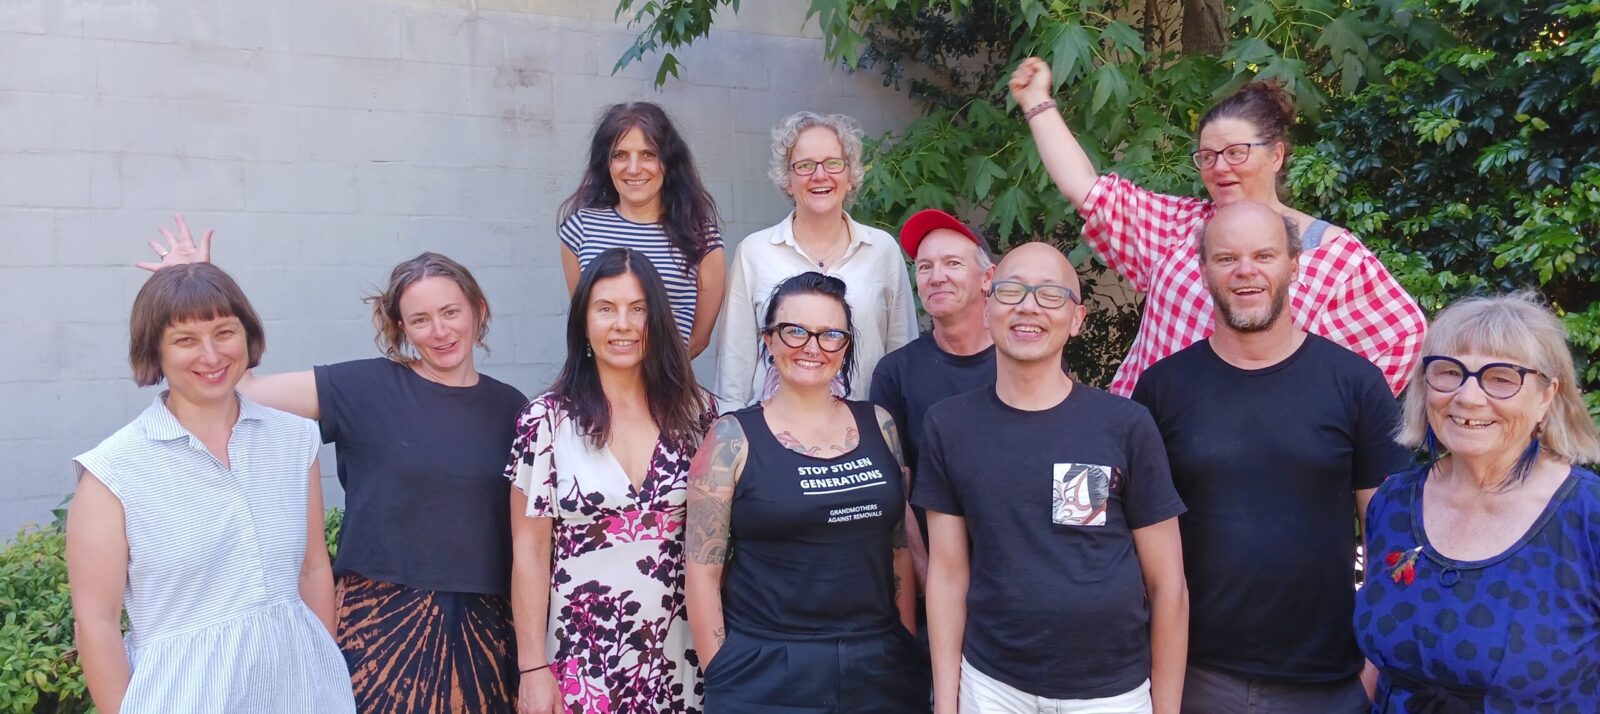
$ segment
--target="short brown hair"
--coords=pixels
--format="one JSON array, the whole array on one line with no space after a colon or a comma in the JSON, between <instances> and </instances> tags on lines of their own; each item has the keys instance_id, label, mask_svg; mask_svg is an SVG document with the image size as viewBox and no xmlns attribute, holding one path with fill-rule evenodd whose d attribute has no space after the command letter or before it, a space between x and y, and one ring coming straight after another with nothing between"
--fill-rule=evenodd
<instances>
[{"instance_id":1,"label":"short brown hair","mask_svg":"<svg viewBox=\"0 0 1600 714\"><path fill-rule=\"evenodd\" d=\"M385 289L381 292L367 296L364 300L372 306L372 320L377 333L374 341L385 356L396 362L408 363L414 358L407 352L411 346L401 325L400 299L410 286L428 277L446 277L455 282L462 290L476 314L475 343L487 351L488 347L485 341L490 319L489 305L478 283L466 268L448 257L432 252L425 252L395 266Z\"/></svg>"},{"instance_id":2,"label":"short brown hair","mask_svg":"<svg viewBox=\"0 0 1600 714\"><path fill-rule=\"evenodd\" d=\"M265 348L265 337L260 319L239 286L226 272L209 263L190 263L165 267L155 272L136 295L131 312L129 358L135 382L140 386L151 386L163 380L160 353L163 335L168 327L182 322L234 317L240 321L246 334L249 368L257 367Z\"/></svg>"}]
</instances>

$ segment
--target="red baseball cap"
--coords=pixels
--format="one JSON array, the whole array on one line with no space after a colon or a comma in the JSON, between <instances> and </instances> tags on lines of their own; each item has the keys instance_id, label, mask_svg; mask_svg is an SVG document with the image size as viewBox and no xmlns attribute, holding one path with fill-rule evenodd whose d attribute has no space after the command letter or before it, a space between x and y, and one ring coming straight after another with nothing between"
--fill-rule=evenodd
<instances>
[{"instance_id":1,"label":"red baseball cap","mask_svg":"<svg viewBox=\"0 0 1600 714\"><path fill-rule=\"evenodd\" d=\"M939 209L928 208L920 211L911 216L902 227L899 234L899 240L908 257L915 260L920 244L929 233L938 229L947 229L952 230L968 238L981 248L987 250L986 244L977 234L955 217Z\"/></svg>"}]
</instances>

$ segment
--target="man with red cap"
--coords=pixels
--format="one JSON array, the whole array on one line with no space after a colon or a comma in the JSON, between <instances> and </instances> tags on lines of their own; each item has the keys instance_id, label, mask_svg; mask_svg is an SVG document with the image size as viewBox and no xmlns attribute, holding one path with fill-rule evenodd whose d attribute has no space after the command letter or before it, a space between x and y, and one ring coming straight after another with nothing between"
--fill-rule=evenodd
<instances>
[{"instance_id":1,"label":"man with red cap","mask_svg":"<svg viewBox=\"0 0 1600 714\"><path fill-rule=\"evenodd\" d=\"M923 417L929 407L946 398L995 383L995 356L993 342L984 318L986 293L995 265L982 238L950 213L930 208L915 213L900 230L899 242L913 262L917 294L932 323L932 331L886 355L875 368L870 385L870 400L890 412L895 421L907 467L914 470L918 459ZM926 552L917 554L919 582L924 577ZM925 514L916 508L919 535L925 535Z\"/></svg>"}]
</instances>

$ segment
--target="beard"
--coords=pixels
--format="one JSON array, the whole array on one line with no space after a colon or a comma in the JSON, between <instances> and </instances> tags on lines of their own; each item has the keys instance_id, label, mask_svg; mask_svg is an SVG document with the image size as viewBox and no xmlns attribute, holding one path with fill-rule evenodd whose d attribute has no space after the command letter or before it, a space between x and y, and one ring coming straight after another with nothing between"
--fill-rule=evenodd
<instances>
[{"instance_id":1,"label":"beard","mask_svg":"<svg viewBox=\"0 0 1600 714\"><path fill-rule=\"evenodd\" d=\"M1231 295L1225 291L1211 286L1210 290L1216 310L1226 324L1237 333L1253 333L1267 330L1275 323L1283 312L1287 303L1288 281L1284 281L1272 292L1270 304L1265 312L1252 315L1234 311L1228 299Z\"/></svg>"}]
</instances>

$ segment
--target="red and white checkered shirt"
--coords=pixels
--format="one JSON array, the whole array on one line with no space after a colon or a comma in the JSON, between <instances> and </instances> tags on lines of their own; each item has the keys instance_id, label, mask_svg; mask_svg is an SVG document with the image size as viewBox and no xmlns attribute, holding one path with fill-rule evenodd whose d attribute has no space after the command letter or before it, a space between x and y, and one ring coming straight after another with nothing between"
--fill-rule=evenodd
<instances>
[{"instance_id":1,"label":"red and white checkered shirt","mask_svg":"<svg viewBox=\"0 0 1600 714\"><path fill-rule=\"evenodd\" d=\"M1079 210L1086 223L1082 236L1100 258L1146 296L1141 323L1129 352L1117 371L1109 391L1124 396L1130 395L1140 374L1157 361L1213 334L1213 304L1201 273L1196 244L1197 230L1216 212L1210 200L1160 194L1145 190L1112 173L1098 179ZM1380 262L1355 236L1345 229L1330 227L1322 243L1300 255L1300 274L1288 292L1293 323L1366 357L1382 370L1393 392L1400 393L1419 354L1426 323L1423 311Z\"/></svg>"}]
</instances>

